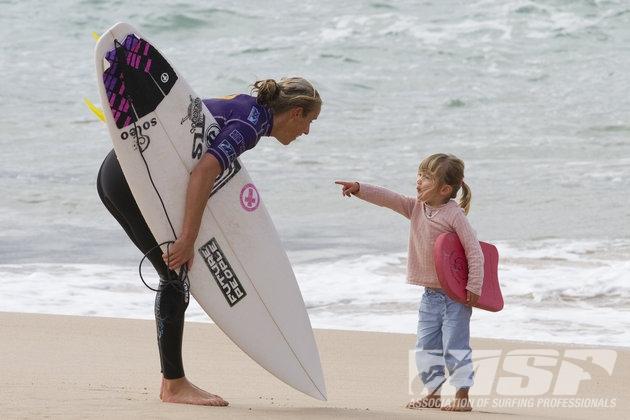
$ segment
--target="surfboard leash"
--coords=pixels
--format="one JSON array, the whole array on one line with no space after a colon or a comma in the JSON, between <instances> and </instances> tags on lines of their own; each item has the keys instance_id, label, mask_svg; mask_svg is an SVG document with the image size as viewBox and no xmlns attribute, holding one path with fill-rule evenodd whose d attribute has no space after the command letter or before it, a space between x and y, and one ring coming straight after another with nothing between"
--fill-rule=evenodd
<instances>
[{"instance_id":1,"label":"surfboard leash","mask_svg":"<svg viewBox=\"0 0 630 420\"><path fill-rule=\"evenodd\" d=\"M188 269L186 265L182 265L176 279L171 278L171 271L169 268L167 272L168 278L166 279L161 279L160 284L165 286L171 284L179 291L186 296L187 302L189 298L190 282L188 276ZM144 279L142 273L142 264L151 252L165 244L167 248L167 257L170 256L169 247L175 241L165 241L153 247L146 253L144 255L140 261L138 269L141 280L146 287L155 292L160 291L151 287Z\"/></svg>"}]
</instances>

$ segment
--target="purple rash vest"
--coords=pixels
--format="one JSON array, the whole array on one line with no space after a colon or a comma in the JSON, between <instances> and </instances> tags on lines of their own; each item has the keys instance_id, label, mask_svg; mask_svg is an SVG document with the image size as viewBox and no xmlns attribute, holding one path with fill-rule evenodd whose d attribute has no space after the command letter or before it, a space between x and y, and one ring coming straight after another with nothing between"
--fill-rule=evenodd
<instances>
[{"instance_id":1,"label":"purple rash vest","mask_svg":"<svg viewBox=\"0 0 630 420\"><path fill-rule=\"evenodd\" d=\"M270 110L266 107L258 104L255 97L249 95L241 94L232 97L207 99L202 101L216 120L220 128L220 132L212 142L207 152L213 155L220 163L222 171L229 167L241 153L254 147L262 136L269 136L273 126L273 116Z\"/></svg>"}]
</instances>

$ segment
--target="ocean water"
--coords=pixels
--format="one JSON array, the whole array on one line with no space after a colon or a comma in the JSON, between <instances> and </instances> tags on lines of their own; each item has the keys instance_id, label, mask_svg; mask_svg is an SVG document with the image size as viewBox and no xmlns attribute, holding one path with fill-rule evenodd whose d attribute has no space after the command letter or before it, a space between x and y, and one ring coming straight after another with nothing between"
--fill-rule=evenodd
<instances>
[{"instance_id":1,"label":"ocean water","mask_svg":"<svg viewBox=\"0 0 630 420\"><path fill-rule=\"evenodd\" d=\"M354 199L343 199L332 181L345 179L376 183L413 196L417 166L422 158L434 152L453 152L466 162L466 178L474 193L470 219L481 240L496 243L500 253L500 276L507 307L497 314L475 310L471 327L473 336L630 346L630 186L630 95L630 3L626 1L540 0L309 2L119 2L59 0L52 9L47 1L0 1L0 206L0 310L141 318L152 318L153 294L141 284L136 272L140 256L100 202L94 187L99 164L112 146L106 129L83 104L83 97L98 102L91 31L102 32L119 20L129 21L151 38L201 96L210 97L248 91L255 79L300 75L316 83L325 104L309 135L286 147L268 138L242 157L275 223L292 262L314 327L414 333L421 288L404 284L408 222L397 214ZM189 320L205 321L208 317L193 303L186 314Z\"/></svg>"}]
</instances>

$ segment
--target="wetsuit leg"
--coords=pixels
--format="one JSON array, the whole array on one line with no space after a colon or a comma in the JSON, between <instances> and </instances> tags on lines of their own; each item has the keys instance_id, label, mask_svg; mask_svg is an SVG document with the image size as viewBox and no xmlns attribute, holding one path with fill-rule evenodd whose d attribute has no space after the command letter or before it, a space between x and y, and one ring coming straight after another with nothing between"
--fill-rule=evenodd
<instances>
[{"instance_id":1,"label":"wetsuit leg","mask_svg":"<svg viewBox=\"0 0 630 420\"><path fill-rule=\"evenodd\" d=\"M154 248L147 257L160 276L160 283L155 302L155 314L157 327L158 343L162 372L166 379L176 379L184 376L184 372L181 352L184 322L184 314L188 304L188 292L177 282L178 274L168 269L162 258L162 252L144 219L131 193L113 149L104 160L97 178L97 188L99 196L106 207L123 228L131 240L140 250L144 254Z\"/></svg>"}]
</instances>

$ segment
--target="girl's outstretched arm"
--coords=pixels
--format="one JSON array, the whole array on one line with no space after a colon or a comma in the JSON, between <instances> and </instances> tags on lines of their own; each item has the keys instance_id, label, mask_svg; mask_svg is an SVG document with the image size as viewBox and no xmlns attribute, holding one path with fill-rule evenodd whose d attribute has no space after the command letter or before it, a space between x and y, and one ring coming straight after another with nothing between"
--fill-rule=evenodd
<instances>
[{"instance_id":1,"label":"girl's outstretched arm","mask_svg":"<svg viewBox=\"0 0 630 420\"><path fill-rule=\"evenodd\" d=\"M360 184L357 182L343 181L339 180L334 182L342 187L342 195L347 196L356 195L357 197L376 205L389 208L409 219L417 200L414 198L405 196L389 190L385 188L368 184Z\"/></svg>"},{"instance_id":2,"label":"girl's outstretched arm","mask_svg":"<svg viewBox=\"0 0 630 420\"><path fill-rule=\"evenodd\" d=\"M354 181L355 182L337 180L339 181L335 181L335 184L341 185L342 187L342 195L345 196L349 197L358 193L360 188L360 186L358 182Z\"/></svg>"}]
</instances>

